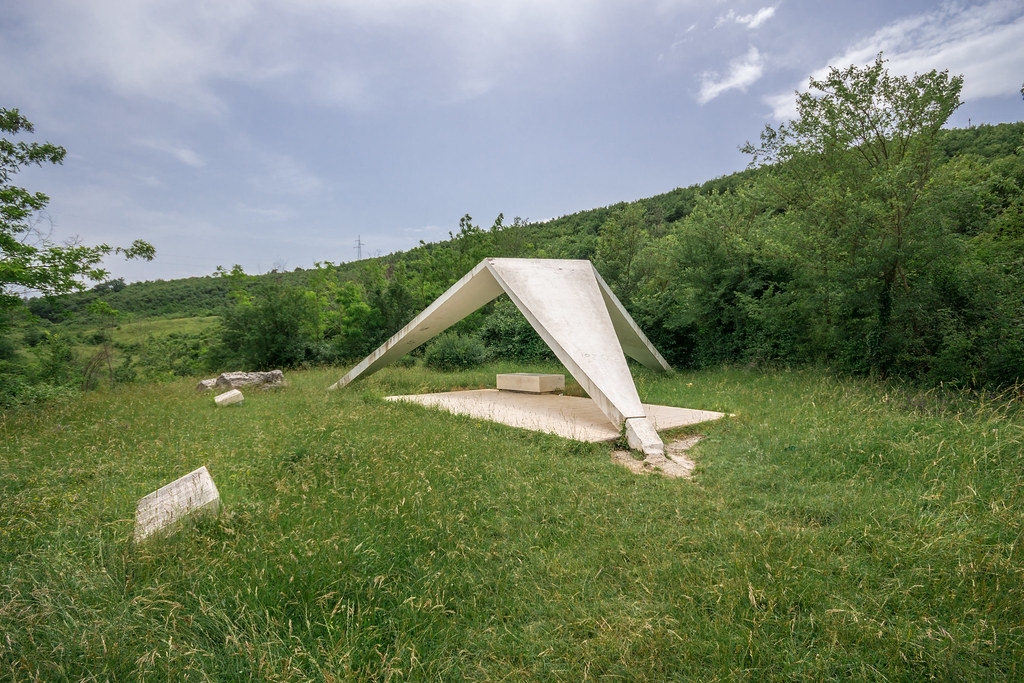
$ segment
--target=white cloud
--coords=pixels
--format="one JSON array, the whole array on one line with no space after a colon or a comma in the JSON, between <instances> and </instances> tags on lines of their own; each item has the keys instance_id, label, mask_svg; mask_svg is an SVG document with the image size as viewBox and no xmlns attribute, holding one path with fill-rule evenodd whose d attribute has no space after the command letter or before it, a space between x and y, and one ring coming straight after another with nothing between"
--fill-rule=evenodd
<instances>
[{"instance_id":1,"label":"white cloud","mask_svg":"<svg viewBox=\"0 0 1024 683\"><path fill-rule=\"evenodd\" d=\"M281 3L270 0L109 0L82 3L75 0L33 0L11 10L13 24L19 26L18 44L0 39L0 91L26 91L41 80L105 88L121 97L154 100L189 110L220 114L228 109L225 86L282 90L288 96L356 110L381 103L381 94L407 91L409 84L437 94L439 101L480 96L523 63L542 61L553 52L591 48L594 27L608 20L614 0L489 0L452 0L443 4L432 0L301 0ZM21 73L27 68L36 72L31 78Z\"/></svg>"},{"instance_id":2,"label":"white cloud","mask_svg":"<svg viewBox=\"0 0 1024 683\"><path fill-rule=\"evenodd\" d=\"M138 140L137 143L141 146L167 154L182 164L195 168L203 168L206 164L205 159L193 150L187 147L157 140Z\"/></svg>"},{"instance_id":3,"label":"white cloud","mask_svg":"<svg viewBox=\"0 0 1024 683\"><path fill-rule=\"evenodd\" d=\"M310 171L300 162L286 156L266 153L261 155L265 171L261 174L250 179L250 183L261 193L268 193L298 197L307 197L318 194L323 190L326 184L323 179Z\"/></svg>"},{"instance_id":4,"label":"white cloud","mask_svg":"<svg viewBox=\"0 0 1024 683\"><path fill-rule=\"evenodd\" d=\"M769 19L774 16L776 9L774 6L760 8L756 13L744 15L739 15L732 9L717 19L715 26L719 27L727 23L733 22L745 26L751 30L755 29Z\"/></svg>"},{"instance_id":5,"label":"white cloud","mask_svg":"<svg viewBox=\"0 0 1024 683\"><path fill-rule=\"evenodd\" d=\"M700 91L697 98L699 103L705 104L727 91L735 89L743 91L760 78L763 72L764 64L763 57L755 47L751 46L746 55L730 62L728 71L723 77L715 72L706 72L702 74Z\"/></svg>"},{"instance_id":6,"label":"white cloud","mask_svg":"<svg viewBox=\"0 0 1024 683\"><path fill-rule=\"evenodd\" d=\"M18 52L0 49L0 63L28 64L51 82L62 81L94 87L98 84L125 98L143 97L193 110L220 111L224 107L216 87L217 81L238 80L249 82L259 79L265 70L257 51L239 50L240 33L250 26L255 16L252 3L178 3L161 0L105 0L101 3L80 3L63 0L38 0L21 7L21 36L27 41Z\"/></svg>"},{"instance_id":7,"label":"white cloud","mask_svg":"<svg viewBox=\"0 0 1024 683\"><path fill-rule=\"evenodd\" d=\"M1024 8L1012 0L992 0L981 5L967 6L957 3L945 3L938 9L899 20L878 30L867 38L857 42L812 72L813 77L820 78L827 74L829 66L843 68L852 64L862 65L872 62L880 51L888 62L887 67L891 73L906 75L928 72L933 69L947 69L954 74L963 74L965 79L962 98L966 100L1011 94L1019 91L1024 61ZM796 116L795 99L791 91L767 96L763 99L771 109L775 118L780 120Z\"/></svg>"},{"instance_id":8,"label":"white cloud","mask_svg":"<svg viewBox=\"0 0 1024 683\"><path fill-rule=\"evenodd\" d=\"M294 217L294 212L288 209L276 207L260 207L237 203L235 209L238 213L249 216L255 220L262 222L283 222L292 220Z\"/></svg>"},{"instance_id":9,"label":"white cloud","mask_svg":"<svg viewBox=\"0 0 1024 683\"><path fill-rule=\"evenodd\" d=\"M423 225L423 226L403 228L403 233L419 235L421 234L428 235L445 235L451 229L435 225Z\"/></svg>"}]
</instances>

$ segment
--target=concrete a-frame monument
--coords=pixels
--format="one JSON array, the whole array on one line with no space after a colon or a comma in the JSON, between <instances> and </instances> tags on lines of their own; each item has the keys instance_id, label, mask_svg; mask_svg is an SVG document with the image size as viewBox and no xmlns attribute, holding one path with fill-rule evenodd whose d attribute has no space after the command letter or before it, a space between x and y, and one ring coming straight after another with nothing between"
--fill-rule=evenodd
<instances>
[{"instance_id":1,"label":"concrete a-frame monument","mask_svg":"<svg viewBox=\"0 0 1024 683\"><path fill-rule=\"evenodd\" d=\"M625 354L654 370L669 371L670 367L641 331L590 262L582 260L488 258L475 267L401 330L329 388L342 388L361 375L371 373L395 361L500 295L506 293L558 358L617 429L624 425L629 445L649 455L664 453L664 446L642 406L625 359Z\"/></svg>"}]
</instances>

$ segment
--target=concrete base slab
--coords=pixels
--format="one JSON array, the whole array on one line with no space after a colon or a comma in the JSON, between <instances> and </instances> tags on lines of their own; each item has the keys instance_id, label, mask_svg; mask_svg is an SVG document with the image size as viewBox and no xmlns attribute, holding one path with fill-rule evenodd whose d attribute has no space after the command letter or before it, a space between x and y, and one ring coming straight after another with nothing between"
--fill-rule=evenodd
<instances>
[{"instance_id":1,"label":"concrete base slab","mask_svg":"<svg viewBox=\"0 0 1024 683\"><path fill-rule=\"evenodd\" d=\"M528 394L487 389L479 390L385 397L387 400L413 402L440 408L451 412L522 428L553 434L575 440L593 442L614 441L620 434L592 399L548 394ZM724 413L656 405L644 404L643 408L656 430L664 430L724 418Z\"/></svg>"}]
</instances>

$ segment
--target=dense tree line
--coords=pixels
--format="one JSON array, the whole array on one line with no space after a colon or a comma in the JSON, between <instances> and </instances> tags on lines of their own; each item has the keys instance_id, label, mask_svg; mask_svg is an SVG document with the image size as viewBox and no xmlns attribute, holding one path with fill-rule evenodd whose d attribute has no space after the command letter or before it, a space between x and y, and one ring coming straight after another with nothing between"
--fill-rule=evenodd
<instances>
[{"instance_id":1,"label":"dense tree line","mask_svg":"<svg viewBox=\"0 0 1024 683\"><path fill-rule=\"evenodd\" d=\"M723 363L821 363L845 372L982 386L1001 386L1021 381L1024 364L1024 123L944 131L942 127L959 104L960 78L936 71L910 78L890 76L880 58L867 68L834 69L798 99L798 118L777 128L767 127L758 142L744 145L753 160L749 171L645 200L592 210L537 225L518 220L506 226L501 215L487 231L465 216L450 240L381 259L354 280L357 298L371 309L355 337L366 343L345 349L362 353L378 345L486 255L591 259L654 342L678 366L705 366ZM491 306L461 327L489 340L495 353L522 357L534 353L536 340L515 315L518 331L492 332L509 323L508 309Z\"/></svg>"},{"instance_id":2,"label":"dense tree line","mask_svg":"<svg viewBox=\"0 0 1024 683\"><path fill-rule=\"evenodd\" d=\"M541 223L499 215L487 229L464 215L447 240L364 261L253 276L236 267L205 278L129 284L107 280L85 293L28 301L28 310L51 321L94 315L97 302L137 315L221 315L218 332L152 342L162 350L128 349L143 377L239 367L260 368L352 361L368 354L486 256L591 259L657 347L677 367L699 367L720 364L824 364L838 371L987 387L1011 385L1024 376L1024 123L945 130L941 128L959 105L960 79L938 70L909 78L890 76L881 58L866 68L834 69L798 99L798 116L743 147L753 161L746 171L646 199L585 211ZM502 298L460 323L435 356L478 358L479 341L492 356L527 359L547 356L547 349L510 302ZM66 358L58 347L50 356Z\"/></svg>"}]
</instances>

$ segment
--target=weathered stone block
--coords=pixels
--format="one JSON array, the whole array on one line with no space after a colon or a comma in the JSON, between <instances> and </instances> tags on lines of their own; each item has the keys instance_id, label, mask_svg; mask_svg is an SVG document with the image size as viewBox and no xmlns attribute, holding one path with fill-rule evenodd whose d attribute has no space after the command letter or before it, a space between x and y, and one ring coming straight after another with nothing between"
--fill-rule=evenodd
<instances>
[{"instance_id":1,"label":"weathered stone block","mask_svg":"<svg viewBox=\"0 0 1024 683\"><path fill-rule=\"evenodd\" d=\"M497 389L533 393L549 393L559 391L564 391L565 385L564 374L519 373L497 374Z\"/></svg>"},{"instance_id":2,"label":"weathered stone block","mask_svg":"<svg viewBox=\"0 0 1024 683\"><path fill-rule=\"evenodd\" d=\"M287 384L281 369L265 372L232 372L222 373L216 380L214 388L236 389L247 386L255 385L264 389L283 386Z\"/></svg>"},{"instance_id":3,"label":"weathered stone block","mask_svg":"<svg viewBox=\"0 0 1024 683\"><path fill-rule=\"evenodd\" d=\"M243 394L239 390L235 389L216 396L215 401L218 406L225 406L240 403L244 400Z\"/></svg>"},{"instance_id":4,"label":"weathered stone block","mask_svg":"<svg viewBox=\"0 0 1024 683\"><path fill-rule=\"evenodd\" d=\"M203 513L215 513L219 510L220 498L219 493L206 467L203 466L166 485L142 498L136 508L134 539L138 542L153 534L166 529L185 517Z\"/></svg>"},{"instance_id":5,"label":"weathered stone block","mask_svg":"<svg viewBox=\"0 0 1024 683\"><path fill-rule=\"evenodd\" d=\"M208 391L213 389L216 383L217 379L215 378L201 380L197 385L196 391L201 392Z\"/></svg>"}]
</instances>

